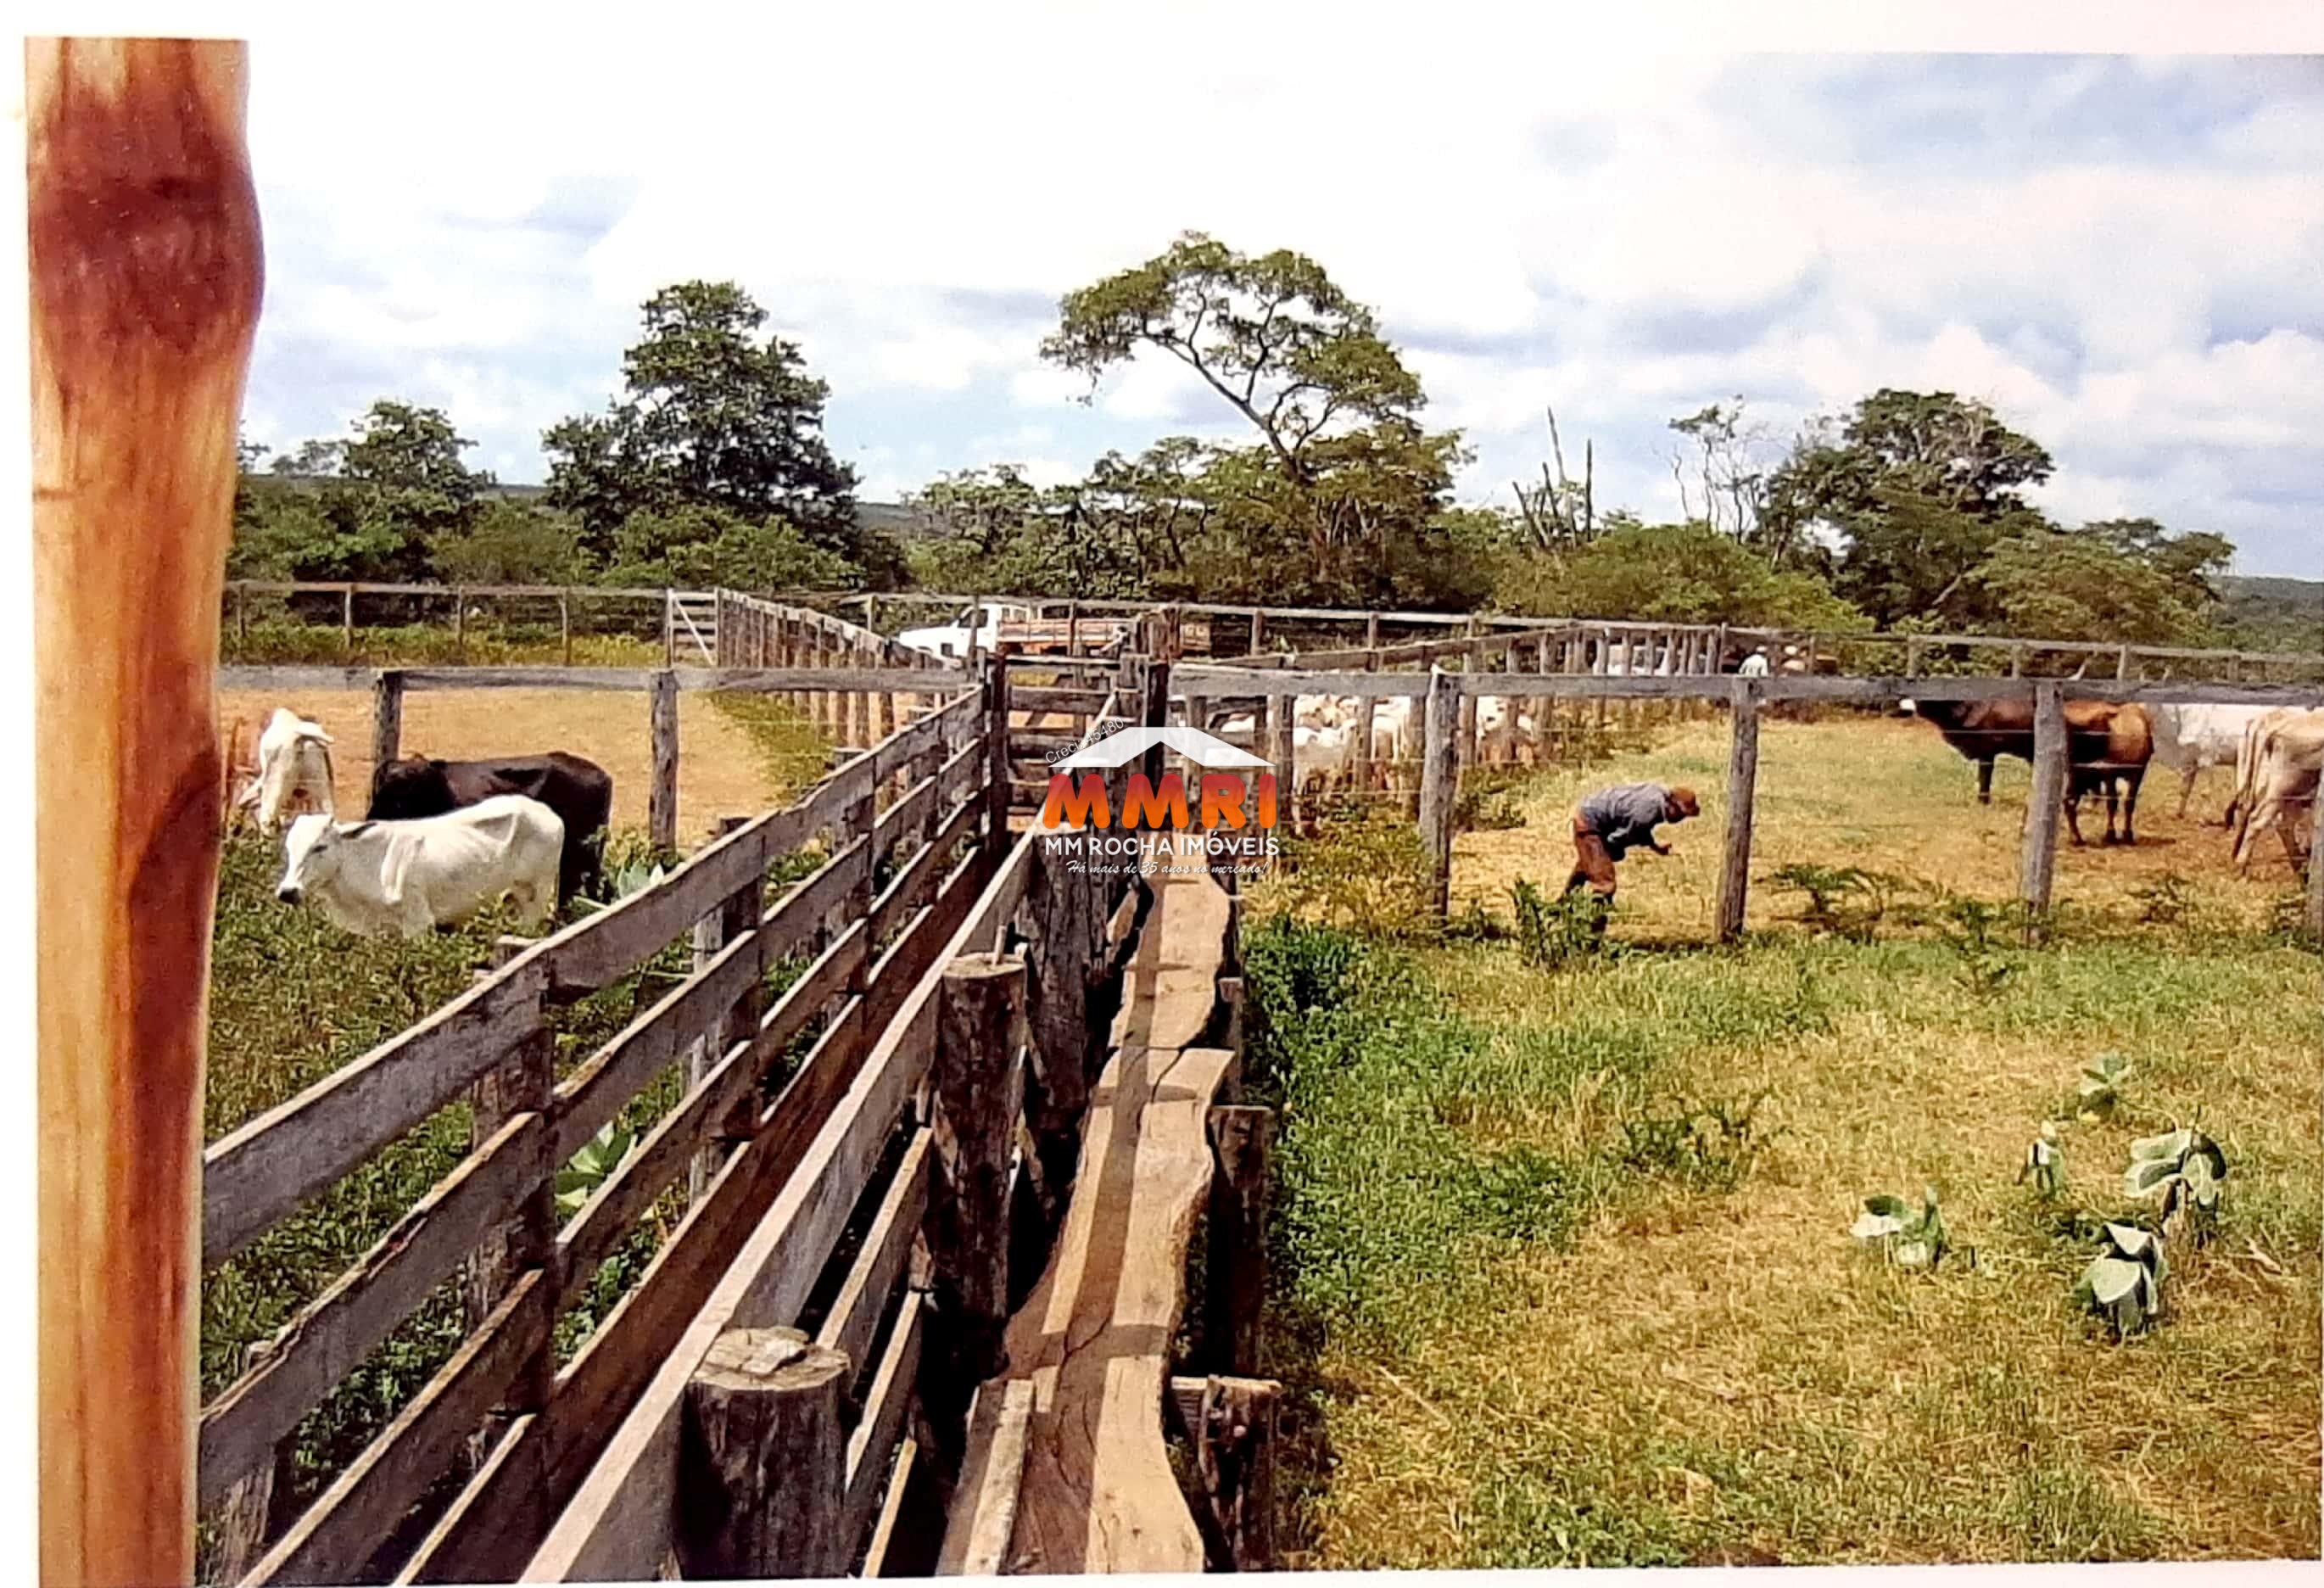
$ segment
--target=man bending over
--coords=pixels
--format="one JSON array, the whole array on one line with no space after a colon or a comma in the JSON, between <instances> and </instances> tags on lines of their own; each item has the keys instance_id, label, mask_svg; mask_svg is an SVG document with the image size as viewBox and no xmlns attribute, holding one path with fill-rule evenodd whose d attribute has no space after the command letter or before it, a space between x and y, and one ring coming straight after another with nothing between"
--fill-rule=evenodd
<instances>
[{"instance_id":1,"label":"man bending over","mask_svg":"<svg viewBox=\"0 0 2324 1588\"><path fill-rule=\"evenodd\" d=\"M1630 848L1642 846L1660 855L1669 856L1672 849L1656 840L1653 833L1658 823L1680 821L1699 815L1698 799L1691 789L1645 782L1606 787L1586 797L1574 812L1573 835L1578 862L1564 889L1568 894L1586 884L1602 900L1610 905L1617 889L1617 864Z\"/></svg>"}]
</instances>

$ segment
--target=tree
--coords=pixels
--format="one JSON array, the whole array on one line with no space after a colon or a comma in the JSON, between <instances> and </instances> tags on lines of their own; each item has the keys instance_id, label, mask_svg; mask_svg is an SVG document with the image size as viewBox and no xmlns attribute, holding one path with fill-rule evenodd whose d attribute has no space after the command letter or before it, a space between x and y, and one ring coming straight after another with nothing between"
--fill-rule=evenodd
<instances>
[{"instance_id":1,"label":"tree","mask_svg":"<svg viewBox=\"0 0 2324 1588\"><path fill-rule=\"evenodd\" d=\"M460 456L468 446L441 410L382 398L353 422L350 440L302 443L287 455L297 459L329 456L337 468L317 489L301 486L286 478L254 475L257 455L248 455L237 500L235 543L228 557L235 577L314 580L425 580L434 577L433 552L438 543L469 531L492 475L467 468Z\"/></svg>"},{"instance_id":2,"label":"tree","mask_svg":"<svg viewBox=\"0 0 2324 1588\"><path fill-rule=\"evenodd\" d=\"M779 518L814 545L860 563L894 556L868 547L854 520L853 472L834 458L822 431L827 384L807 374L799 346L778 336L759 337L768 314L738 284L695 280L665 288L643 304L644 336L623 357L623 394L603 415L569 417L544 432L549 504L574 516L589 549L611 560L624 523L638 513L666 515L683 508L715 509L752 523Z\"/></svg>"},{"instance_id":3,"label":"tree","mask_svg":"<svg viewBox=\"0 0 2324 1588\"><path fill-rule=\"evenodd\" d=\"M1974 623L1979 615L1969 576L1994 544L2040 522L2019 492L2049 478L2054 464L2041 445L2004 425L1987 405L1947 392L1921 393L1885 388L1859 401L1833 438L1829 420L1809 428L1769 480L1760 516L1775 538L1794 546L1821 531L1839 544L1836 588L1886 624L1912 619Z\"/></svg>"},{"instance_id":4,"label":"tree","mask_svg":"<svg viewBox=\"0 0 2324 1588\"><path fill-rule=\"evenodd\" d=\"M705 588L720 586L748 592L805 589L847 590L860 587L861 570L842 556L811 541L798 528L776 517L754 520L721 507L683 503L666 512L639 511L624 521L617 534L614 564L605 571L607 584Z\"/></svg>"},{"instance_id":5,"label":"tree","mask_svg":"<svg viewBox=\"0 0 2324 1588\"><path fill-rule=\"evenodd\" d=\"M1072 485L1044 490L1025 478L1019 465L1000 465L944 475L908 500L938 533L916 550L916 570L922 584L944 590L973 587L996 594L1047 594L1061 590L1094 598L1134 598L1148 594L1146 565L1128 531L1128 520Z\"/></svg>"},{"instance_id":6,"label":"tree","mask_svg":"<svg viewBox=\"0 0 2324 1588\"><path fill-rule=\"evenodd\" d=\"M1769 470L1760 457L1767 439L1765 427L1746 422L1746 402L1738 393L1730 403L1710 403L1693 414L1671 420L1667 427L1691 442L1691 451L1673 455L1670 464L1680 492L1682 511L1688 522L1701 521L1748 544L1760 544ZM1760 545L1771 562L1780 565L1785 547Z\"/></svg>"},{"instance_id":7,"label":"tree","mask_svg":"<svg viewBox=\"0 0 2324 1588\"><path fill-rule=\"evenodd\" d=\"M1373 311L1348 297L1313 260L1287 250L1247 257L1199 233L1186 233L1157 257L1065 296L1057 330L1042 343L1043 357L1098 382L1111 369L1152 348L1183 364L1250 425L1258 439L1249 448L1188 446L1198 458L1204 540L1227 542L1228 574L1205 566L1199 577L1243 586L1247 598L1369 602L1386 598L1400 546L1419 536L1449 499L1452 468L1465 458L1457 434L1428 435L1417 421L1425 402L1419 382L1379 334Z\"/></svg>"},{"instance_id":8,"label":"tree","mask_svg":"<svg viewBox=\"0 0 2324 1588\"><path fill-rule=\"evenodd\" d=\"M577 585L589 580L590 562L576 540L571 524L560 515L532 503L495 499L482 503L469 527L438 536L430 545L434 577L445 583L473 585Z\"/></svg>"},{"instance_id":9,"label":"tree","mask_svg":"<svg viewBox=\"0 0 2324 1588\"><path fill-rule=\"evenodd\" d=\"M300 443L294 449L276 455L270 471L278 475L319 477L336 475L338 471L346 443L334 439L311 439Z\"/></svg>"},{"instance_id":10,"label":"tree","mask_svg":"<svg viewBox=\"0 0 2324 1588\"><path fill-rule=\"evenodd\" d=\"M1775 570L1755 549L1704 522L1650 525L1618 522L1588 545L1550 557L1530 554L1510 561L1495 594L1512 611L1540 616L1573 616L1812 630L1831 632L1859 632L1871 626L1865 613L1837 596L1821 577L1805 570Z\"/></svg>"},{"instance_id":11,"label":"tree","mask_svg":"<svg viewBox=\"0 0 2324 1588\"><path fill-rule=\"evenodd\" d=\"M2174 536L2150 518L2097 522L2070 531L2040 527L2011 535L1992 546L1971 577L1992 605L2000 631L2026 636L2166 644L2196 641L2205 635L2218 604L2208 577L2223 569L2233 548L2219 536L2206 534Z\"/></svg>"}]
</instances>

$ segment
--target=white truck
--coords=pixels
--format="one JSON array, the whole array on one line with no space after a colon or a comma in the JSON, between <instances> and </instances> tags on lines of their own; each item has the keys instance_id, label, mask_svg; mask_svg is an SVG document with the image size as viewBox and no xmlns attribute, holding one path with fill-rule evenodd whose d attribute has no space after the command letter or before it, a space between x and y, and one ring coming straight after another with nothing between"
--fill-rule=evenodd
<instances>
[{"instance_id":1,"label":"white truck","mask_svg":"<svg viewBox=\"0 0 2324 1588\"><path fill-rule=\"evenodd\" d=\"M991 652L1000 639L1004 623L1029 621L1034 614L1029 606L987 600L956 613L946 624L907 630L896 636L899 643L943 659L957 661L965 658L973 649L981 653Z\"/></svg>"}]
</instances>

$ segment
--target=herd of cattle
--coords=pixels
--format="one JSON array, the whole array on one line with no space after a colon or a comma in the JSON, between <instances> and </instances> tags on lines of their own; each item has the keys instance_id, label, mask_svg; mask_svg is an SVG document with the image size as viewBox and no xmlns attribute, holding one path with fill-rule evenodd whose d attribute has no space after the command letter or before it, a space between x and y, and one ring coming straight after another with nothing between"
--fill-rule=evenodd
<instances>
[{"instance_id":1,"label":"herd of cattle","mask_svg":"<svg viewBox=\"0 0 2324 1588\"><path fill-rule=\"evenodd\" d=\"M2135 817L2139 789L2150 765L2160 763L2182 774L2178 816L2184 819L2199 774L2208 767L2234 767L2234 790L2222 821L2234 831L2233 863L2246 872L2259 838L2274 829L2296 867L2302 854L2293 829L2311 818L2324 763L2324 710L2218 705L2153 706L2080 701L2067 705L2069 770L2063 808L2072 843L2085 843L2078 816L2084 797L2103 798L2107 810L2104 843L2135 843ZM1348 697L1303 695L1295 704L1293 786L1303 797L1338 789L1377 786L1389 767L1417 759L1416 700L1406 696L1372 700L1372 764L1358 765L1358 731L1366 702ZM1978 799L1990 803L1994 762L2004 756L2034 761L2034 710L2031 701L1904 701L1898 708L1932 723L1949 743L1978 766ZM1483 740L1508 744L1512 759L1529 759L1541 740L1533 716L1513 700L1487 696L1478 700L1478 728ZM1222 708L1209 715L1208 731L1257 750L1258 718L1250 712Z\"/></svg>"},{"instance_id":2,"label":"herd of cattle","mask_svg":"<svg viewBox=\"0 0 2324 1588\"><path fill-rule=\"evenodd\" d=\"M274 835L290 817L278 898L288 905L309 904L341 929L360 935L418 935L459 920L505 894L527 925L545 923L558 907L595 885L614 792L611 775L593 762L563 752L474 762L403 756L374 769L369 810L362 822L337 821L329 734L319 725L277 707L258 736L249 779L230 805L229 817L247 811L261 832Z\"/></svg>"}]
</instances>

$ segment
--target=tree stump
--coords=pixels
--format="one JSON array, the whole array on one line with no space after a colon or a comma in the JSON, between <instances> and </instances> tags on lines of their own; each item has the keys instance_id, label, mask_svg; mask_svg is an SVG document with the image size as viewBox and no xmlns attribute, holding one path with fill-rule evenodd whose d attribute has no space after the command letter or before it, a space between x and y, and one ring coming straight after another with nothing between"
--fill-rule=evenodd
<instances>
[{"instance_id":1,"label":"tree stump","mask_svg":"<svg viewBox=\"0 0 2324 1588\"><path fill-rule=\"evenodd\" d=\"M853 1541L843 1536L847 1442L841 1401L852 1370L844 1353L815 1344L795 1329L729 1330L715 1342L687 1387L680 1456L678 1559L687 1579L752 1579L838 1576L846 1570Z\"/></svg>"}]
</instances>

